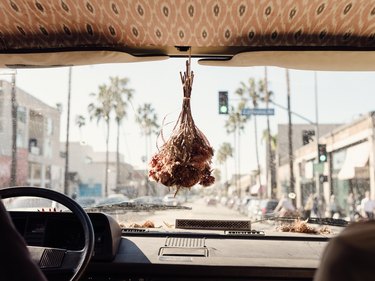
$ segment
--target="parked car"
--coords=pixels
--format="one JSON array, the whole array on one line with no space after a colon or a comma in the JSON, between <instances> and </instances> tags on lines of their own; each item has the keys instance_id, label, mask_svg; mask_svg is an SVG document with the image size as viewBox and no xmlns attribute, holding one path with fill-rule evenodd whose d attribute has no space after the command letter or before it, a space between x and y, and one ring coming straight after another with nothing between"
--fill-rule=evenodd
<instances>
[{"instance_id":1,"label":"parked car","mask_svg":"<svg viewBox=\"0 0 375 281\"><path fill-rule=\"evenodd\" d=\"M153 202L153 197L151 196L140 196L142 197L138 197L131 200L131 202L142 204L152 204Z\"/></svg>"},{"instance_id":2,"label":"parked car","mask_svg":"<svg viewBox=\"0 0 375 281\"><path fill-rule=\"evenodd\" d=\"M130 199L126 196L122 194L114 194L110 195L106 198L103 199L98 202L98 205L105 205L116 204L126 202L130 201L128 200Z\"/></svg>"},{"instance_id":3,"label":"parked car","mask_svg":"<svg viewBox=\"0 0 375 281\"><path fill-rule=\"evenodd\" d=\"M247 212L248 204L249 204L251 200L255 199L257 199L251 196L246 196L242 199L241 204L239 210L241 214L246 214Z\"/></svg>"},{"instance_id":4,"label":"parked car","mask_svg":"<svg viewBox=\"0 0 375 281\"><path fill-rule=\"evenodd\" d=\"M96 205L97 203L98 205L98 198L92 197L79 197L75 199L77 203L78 203L83 207L91 207Z\"/></svg>"},{"instance_id":5,"label":"parked car","mask_svg":"<svg viewBox=\"0 0 375 281\"><path fill-rule=\"evenodd\" d=\"M222 206L226 206L229 199L227 198L229 197L223 196L220 198L220 203Z\"/></svg>"},{"instance_id":6,"label":"parked car","mask_svg":"<svg viewBox=\"0 0 375 281\"><path fill-rule=\"evenodd\" d=\"M273 216L273 212L276 207L278 203L278 200L274 199L263 199L261 200L260 200L256 217L257 220L268 218Z\"/></svg>"},{"instance_id":7,"label":"parked car","mask_svg":"<svg viewBox=\"0 0 375 281\"><path fill-rule=\"evenodd\" d=\"M209 197L211 198L208 198L206 203L208 207L209 206L216 206L218 202L219 201L215 198L213 197Z\"/></svg>"},{"instance_id":8,"label":"parked car","mask_svg":"<svg viewBox=\"0 0 375 281\"><path fill-rule=\"evenodd\" d=\"M169 195L165 195L165 197L163 199L163 203L168 206L176 206L180 205L180 200L172 194L167 194Z\"/></svg>"},{"instance_id":9,"label":"parked car","mask_svg":"<svg viewBox=\"0 0 375 281\"><path fill-rule=\"evenodd\" d=\"M251 218L252 219L256 219L257 217L257 213L259 208L260 200L256 198L251 200L250 201L247 208L247 216Z\"/></svg>"},{"instance_id":10,"label":"parked car","mask_svg":"<svg viewBox=\"0 0 375 281\"><path fill-rule=\"evenodd\" d=\"M21 211L53 211L54 209L58 209L61 205L54 201L49 200L49 199L34 197L30 197L24 196L26 197L11 198L13 199L4 200L4 204L5 206L8 210Z\"/></svg>"},{"instance_id":11,"label":"parked car","mask_svg":"<svg viewBox=\"0 0 375 281\"><path fill-rule=\"evenodd\" d=\"M236 199L232 197L232 199L230 196L226 203L226 206L231 209L231 207L232 209L235 203Z\"/></svg>"}]
</instances>

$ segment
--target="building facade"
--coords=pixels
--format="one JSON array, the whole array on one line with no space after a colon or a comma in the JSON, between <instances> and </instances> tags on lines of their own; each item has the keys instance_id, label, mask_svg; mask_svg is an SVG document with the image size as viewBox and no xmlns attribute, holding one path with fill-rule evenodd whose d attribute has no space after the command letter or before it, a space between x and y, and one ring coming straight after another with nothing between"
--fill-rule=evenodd
<instances>
[{"instance_id":1,"label":"building facade","mask_svg":"<svg viewBox=\"0 0 375 281\"><path fill-rule=\"evenodd\" d=\"M16 88L17 118L17 171L16 175L17 179L17 185L28 185L51 188L57 190L62 191L64 174L63 161L60 155L60 114L59 110L46 104L19 88ZM12 104L11 97L12 85L6 81L0 81L0 187L4 187L9 186L10 180L10 171L12 156L12 119L11 112Z\"/></svg>"},{"instance_id":2,"label":"building facade","mask_svg":"<svg viewBox=\"0 0 375 281\"><path fill-rule=\"evenodd\" d=\"M69 172L77 175L78 182L70 186L69 195L74 193L79 196L94 197L101 197L105 195L105 165L106 153L94 151L91 146L78 142L71 142L69 145ZM127 189L132 189L132 180L134 172L134 169L131 165L124 162L124 158L122 154L120 154L120 166L118 182L117 181L116 152L109 152L108 181L108 194L117 193L127 193ZM65 151L65 143L61 143L61 149Z\"/></svg>"},{"instance_id":3,"label":"building facade","mask_svg":"<svg viewBox=\"0 0 375 281\"><path fill-rule=\"evenodd\" d=\"M297 206L300 198L298 186L305 182L300 180L300 173L298 173L298 163L295 161L298 159L299 151L305 151L308 146L310 148L312 155L309 155L308 159L316 157L317 150L316 138L318 134L321 136L330 132L334 129L340 126L340 124L320 124L318 128L320 132L316 132L317 129L315 125L305 124L293 124L292 129L293 157L293 169L295 181L295 191L297 198ZM283 194L291 192L290 187L290 177L288 137L288 124L279 124L278 127L277 141L276 156L277 178L277 197L279 197Z\"/></svg>"},{"instance_id":4,"label":"building facade","mask_svg":"<svg viewBox=\"0 0 375 281\"><path fill-rule=\"evenodd\" d=\"M294 157L293 166L296 182L296 193L297 199L296 203L298 207L302 207L310 193L321 195L328 204L331 195L335 195L338 204L341 208L342 212L346 212L348 195L352 193L358 205L366 191L370 191L374 199L375 195L375 112L371 112L347 124L338 126L320 135L319 144L325 144L327 153L327 161L320 163L317 160L317 142L315 140L294 150ZM281 182L283 178L287 184L289 177L289 165L281 163L278 167L278 173L280 180L279 191L284 191Z\"/></svg>"}]
</instances>

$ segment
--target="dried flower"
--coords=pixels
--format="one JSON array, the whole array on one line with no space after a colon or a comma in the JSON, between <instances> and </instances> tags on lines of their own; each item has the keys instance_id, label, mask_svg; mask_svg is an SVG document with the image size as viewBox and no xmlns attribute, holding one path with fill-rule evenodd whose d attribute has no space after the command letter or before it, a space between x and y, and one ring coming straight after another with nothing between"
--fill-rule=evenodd
<instances>
[{"instance_id":1,"label":"dried flower","mask_svg":"<svg viewBox=\"0 0 375 281\"><path fill-rule=\"evenodd\" d=\"M190 62L186 61L186 71L181 77L184 95L182 110L170 137L163 145L158 153L152 157L150 164L149 177L154 180L167 186L176 188L176 193L182 188L190 188L198 183L204 186L208 186L214 183L215 179L211 174L212 170L210 167L213 154L213 150L203 133L196 127L191 113L190 100L194 74L190 69Z\"/></svg>"}]
</instances>

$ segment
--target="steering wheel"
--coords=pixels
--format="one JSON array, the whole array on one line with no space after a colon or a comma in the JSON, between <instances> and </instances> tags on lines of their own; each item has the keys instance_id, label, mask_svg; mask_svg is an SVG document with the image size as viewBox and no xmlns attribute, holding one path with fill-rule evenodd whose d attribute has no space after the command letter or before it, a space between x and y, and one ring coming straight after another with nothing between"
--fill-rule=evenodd
<instances>
[{"instance_id":1,"label":"steering wheel","mask_svg":"<svg viewBox=\"0 0 375 281\"><path fill-rule=\"evenodd\" d=\"M49 199L57 202L63 205L72 211L72 212L77 218L82 226L84 234L84 240L85 244L83 250L75 251L64 249L41 247L28 246L31 256L39 262L41 259L50 260L57 258L60 258L62 262L62 270L68 270L73 272L73 275L69 281L74 281L79 280L87 266L93 253L94 247L94 230L90 218L80 205L72 199L61 193L46 188L28 187L14 187L8 188L0 189L0 198L4 199L8 198L26 196L39 197Z\"/></svg>"}]
</instances>

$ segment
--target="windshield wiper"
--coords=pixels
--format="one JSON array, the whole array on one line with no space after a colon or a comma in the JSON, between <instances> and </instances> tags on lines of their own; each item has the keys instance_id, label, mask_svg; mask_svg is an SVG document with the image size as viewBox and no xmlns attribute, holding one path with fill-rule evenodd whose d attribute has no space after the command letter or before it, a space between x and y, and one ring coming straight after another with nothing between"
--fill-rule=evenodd
<instances>
[{"instance_id":1,"label":"windshield wiper","mask_svg":"<svg viewBox=\"0 0 375 281\"><path fill-rule=\"evenodd\" d=\"M342 219L326 218L309 218L306 223L324 225L335 226L344 227L348 225L350 223L347 221ZM299 218L293 217L267 217L261 220L253 221L252 220L252 224L257 223L268 221L270 220L280 222L293 222ZM300 220L305 220L302 218L300 218Z\"/></svg>"},{"instance_id":2,"label":"windshield wiper","mask_svg":"<svg viewBox=\"0 0 375 281\"><path fill-rule=\"evenodd\" d=\"M87 207L84 207L84 208L86 212L102 212L121 211L125 212L130 211L134 212L143 211L166 210L172 209L174 210L178 209L185 210L189 210L193 209L191 207L181 206L170 206L162 204L141 203L129 202L120 202L122 203L109 204L99 205Z\"/></svg>"},{"instance_id":3,"label":"windshield wiper","mask_svg":"<svg viewBox=\"0 0 375 281\"><path fill-rule=\"evenodd\" d=\"M313 224L325 225L336 226L344 227L348 225L349 223L349 222L343 219L325 218L309 218L307 222Z\"/></svg>"}]
</instances>

